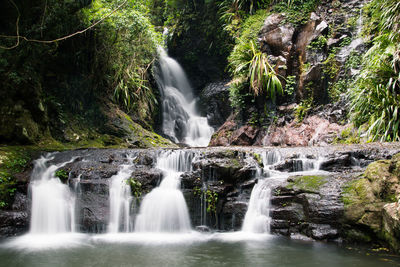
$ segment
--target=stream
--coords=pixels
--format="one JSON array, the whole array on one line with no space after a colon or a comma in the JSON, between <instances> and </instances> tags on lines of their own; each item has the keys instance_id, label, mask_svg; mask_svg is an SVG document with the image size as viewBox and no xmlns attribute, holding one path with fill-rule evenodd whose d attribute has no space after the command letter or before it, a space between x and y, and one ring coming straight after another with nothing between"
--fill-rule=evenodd
<instances>
[{"instance_id":1,"label":"stream","mask_svg":"<svg viewBox=\"0 0 400 267\"><path fill-rule=\"evenodd\" d=\"M177 239L173 242L173 237L141 238L136 235L104 238L93 236L86 236L81 244L76 244L72 247L60 249L51 249L32 252L25 250L21 251L2 247L0 251L0 266L38 266L42 267L51 266L246 266L351 266L394 266L400 265L400 259L397 257L375 254L363 249L345 248L332 244L295 240L267 235L256 237L252 240L248 235L246 239L240 240L233 234L215 234L211 235L203 234L197 237Z\"/></svg>"}]
</instances>

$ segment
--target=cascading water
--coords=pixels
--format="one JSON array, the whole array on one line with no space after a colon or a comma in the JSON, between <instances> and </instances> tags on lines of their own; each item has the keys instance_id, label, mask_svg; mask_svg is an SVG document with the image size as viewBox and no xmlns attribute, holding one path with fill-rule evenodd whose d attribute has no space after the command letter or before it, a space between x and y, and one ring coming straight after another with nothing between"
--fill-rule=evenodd
<instances>
[{"instance_id":1,"label":"cascading water","mask_svg":"<svg viewBox=\"0 0 400 267\"><path fill-rule=\"evenodd\" d=\"M41 158L35 161L34 168L31 179L30 190L32 198L32 205L30 231L31 234L51 234L72 232L74 231L75 198L69 189L68 186L62 183L59 178L55 177L55 171L71 161L56 165L46 166L46 163L54 158L49 155L49 156Z\"/></svg>"},{"instance_id":2,"label":"cascading water","mask_svg":"<svg viewBox=\"0 0 400 267\"><path fill-rule=\"evenodd\" d=\"M35 161L31 177L31 181L29 188L32 199L31 210L30 229L28 233L13 240L6 245L23 250L33 250L76 246L82 244L86 238L86 236L75 231L75 194L69 189L68 185L62 183L55 175L56 170L73 161L73 160L59 164L47 166L47 163L54 158L54 154L50 154L45 157L42 157Z\"/></svg>"},{"instance_id":3,"label":"cascading water","mask_svg":"<svg viewBox=\"0 0 400 267\"><path fill-rule=\"evenodd\" d=\"M203 147L208 145L214 130L208 125L207 118L199 115L196 109L196 101L193 96L193 92L191 87L182 68L174 59L170 58L162 48L159 48L159 68L157 71L157 82L162 95L162 129L163 133L176 143L181 142L193 147Z\"/></svg>"},{"instance_id":4,"label":"cascading water","mask_svg":"<svg viewBox=\"0 0 400 267\"><path fill-rule=\"evenodd\" d=\"M125 232L129 232L131 228L130 217L130 209L132 198L130 186L127 184L127 180L130 176L132 172L130 169L131 165L122 165L122 169L115 175L111 177L110 182L110 218L108 228L108 233L117 233L121 231ZM132 158L128 157L128 161L131 162Z\"/></svg>"},{"instance_id":5,"label":"cascading water","mask_svg":"<svg viewBox=\"0 0 400 267\"><path fill-rule=\"evenodd\" d=\"M271 151L263 154L262 155L263 164L264 168L262 170L257 167L256 176L257 182L254 187L251 193L250 199L244 221L243 222L242 231L246 232L257 233L269 233L270 227L269 227L271 219L269 215L270 205L271 189L267 179L263 179L266 177L274 177L273 173L270 169L270 167L279 162L281 158L280 154L275 151Z\"/></svg>"},{"instance_id":6,"label":"cascading water","mask_svg":"<svg viewBox=\"0 0 400 267\"><path fill-rule=\"evenodd\" d=\"M136 218L135 229L136 232L187 232L191 231L191 227L187 205L180 189L180 177L182 173L191 170L191 164L194 154L186 151L167 151L162 153L158 158L156 167L163 171L164 178L158 187L154 189L143 199L139 213Z\"/></svg>"},{"instance_id":7,"label":"cascading water","mask_svg":"<svg viewBox=\"0 0 400 267\"><path fill-rule=\"evenodd\" d=\"M263 164L263 169L257 168L256 175L257 182L253 188L242 228L242 231L254 233L269 233L271 220L270 215L270 207L271 189L274 185L276 180L289 177L289 173L280 172L275 170L272 170L273 166L281 161L281 155L276 151L270 151L262 154ZM298 158L293 160L293 172L317 171L318 170L323 159L321 158L314 159L308 158L301 154Z\"/></svg>"}]
</instances>

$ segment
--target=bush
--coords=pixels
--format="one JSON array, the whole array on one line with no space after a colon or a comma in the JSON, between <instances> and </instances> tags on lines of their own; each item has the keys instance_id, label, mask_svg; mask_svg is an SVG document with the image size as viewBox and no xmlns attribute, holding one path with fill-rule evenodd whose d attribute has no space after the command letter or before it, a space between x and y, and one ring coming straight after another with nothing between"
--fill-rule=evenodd
<instances>
[{"instance_id":1,"label":"bush","mask_svg":"<svg viewBox=\"0 0 400 267\"><path fill-rule=\"evenodd\" d=\"M399 119L400 97L400 47L399 43L400 7L400 3L396 0L382 1L384 0L373 0L367 7L371 12L371 20L376 21L381 18L378 28L378 34L373 41L373 45L366 54L363 59L363 67L361 72L355 83L355 88L350 91L352 103L351 104L352 120L356 126L360 126L366 123L369 127L367 133L371 141L379 140L382 141L400 141L399 129L400 117Z\"/></svg>"},{"instance_id":2,"label":"bush","mask_svg":"<svg viewBox=\"0 0 400 267\"><path fill-rule=\"evenodd\" d=\"M95 55L99 70L104 69L104 73L106 78L107 87L112 89L112 93L116 102L124 107L127 112L131 112L138 117L139 120L144 121L148 120L155 108L156 100L154 93L149 82L150 67L154 60L157 54L157 47L161 42L162 39L161 34L157 33L147 17L143 14L146 7L138 0L127 5L117 11L100 25L96 31L96 38L98 41L95 51L98 51ZM89 24L100 19L120 5L120 1L112 2L104 0L95 0L89 8L84 10L84 14Z\"/></svg>"},{"instance_id":3,"label":"bush","mask_svg":"<svg viewBox=\"0 0 400 267\"><path fill-rule=\"evenodd\" d=\"M257 96L263 94L274 101L277 94L282 94L283 92L282 86L273 67L269 64L267 55L261 52L257 44L256 45L258 34L267 15L267 11L263 10L259 10L255 15L249 17L243 25L240 37L239 37L233 50L228 59L231 72L233 74L234 78L233 86L231 86L231 100L234 106L237 103L242 103L244 98L240 95L246 94L246 90L242 90L248 87L248 91L254 96Z\"/></svg>"}]
</instances>

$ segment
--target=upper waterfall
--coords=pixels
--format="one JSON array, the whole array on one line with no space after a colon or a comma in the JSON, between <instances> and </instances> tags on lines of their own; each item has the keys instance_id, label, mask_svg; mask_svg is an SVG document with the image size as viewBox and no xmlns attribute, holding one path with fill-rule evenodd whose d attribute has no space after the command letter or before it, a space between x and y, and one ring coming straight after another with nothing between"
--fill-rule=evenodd
<instances>
[{"instance_id":1,"label":"upper waterfall","mask_svg":"<svg viewBox=\"0 0 400 267\"><path fill-rule=\"evenodd\" d=\"M177 61L168 56L164 49L159 47L159 67L156 71L157 83L160 89L162 100L162 132L176 143L181 142L193 147L203 147L208 145L214 130L209 125L206 117L201 117L196 109L196 99L194 98L193 91L187 78L183 70Z\"/></svg>"}]
</instances>

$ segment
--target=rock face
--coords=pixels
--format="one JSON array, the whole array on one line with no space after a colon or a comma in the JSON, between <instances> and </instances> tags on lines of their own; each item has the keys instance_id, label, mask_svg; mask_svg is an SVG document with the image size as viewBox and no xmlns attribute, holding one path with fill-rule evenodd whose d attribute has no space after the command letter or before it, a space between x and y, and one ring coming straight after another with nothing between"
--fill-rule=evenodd
<instances>
[{"instance_id":1,"label":"rock face","mask_svg":"<svg viewBox=\"0 0 400 267\"><path fill-rule=\"evenodd\" d=\"M347 100L345 92L350 83L359 72L360 64L360 56L365 50L364 40L358 36L362 27L362 19L360 15L360 8L368 1L337 1L323 0L310 16L306 23L293 25L288 20L284 14L271 13L265 20L258 37L262 52L268 55L269 63L273 65L279 75L286 78L283 82L284 86L287 81L291 81L289 89L276 103L282 107L292 107L280 109L269 105L267 100L257 98L246 104L242 112L246 116L231 115L226 122L215 134L211 142L212 146L231 145L277 145L290 146L323 145L331 143L343 130L347 121L346 114L346 106ZM241 133L246 132L245 138L236 139L239 128ZM253 114L259 114L256 122L251 118ZM247 134L247 127L251 127L251 133ZM257 133L254 139L252 133Z\"/></svg>"},{"instance_id":2,"label":"rock face","mask_svg":"<svg viewBox=\"0 0 400 267\"><path fill-rule=\"evenodd\" d=\"M260 148L252 147L184 149L189 154L193 155L192 170L181 174L181 187L188 206L193 227L200 226L201 231L218 230L240 230L247 210L251 193L257 179L256 172L261 169L264 163L260 155L264 154L268 162L267 153L279 154L280 159L272 168L288 174L288 178L271 183L271 233L292 236L300 234L318 240L370 241L377 237L398 250L397 239L391 238L398 235L399 227L397 196L400 192L399 176L400 172L399 155L387 160L400 151L400 145L396 143L344 146L285 148ZM130 178L141 184L138 205L143 197L160 183L163 174L156 167L157 158L163 150L113 149L101 150L97 149L68 151L57 153L51 163L62 163L75 157L75 161L67 164L62 168L70 175L67 182L76 196L77 225L81 232L100 233L106 231L109 217L109 192L110 178L120 170L122 164L131 164L132 172ZM0 212L0 237L8 236L27 232L29 225L29 200L26 190L18 190L10 210ZM305 170L307 160L314 162L318 159L320 170L330 172L314 175L302 175L298 174L290 176L290 172ZM131 205L131 221L134 221L138 206ZM368 166L363 176L357 176Z\"/></svg>"},{"instance_id":3,"label":"rock face","mask_svg":"<svg viewBox=\"0 0 400 267\"><path fill-rule=\"evenodd\" d=\"M304 146L317 144L322 145L326 145L332 142L345 127L335 123L331 123L327 120L318 116L314 115L315 116L308 117L300 124L294 120L292 122L281 127L272 127L270 134L264 137L263 144L267 145L278 146Z\"/></svg>"},{"instance_id":4,"label":"rock face","mask_svg":"<svg viewBox=\"0 0 400 267\"><path fill-rule=\"evenodd\" d=\"M200 97L200 104L203 110L207 115L209 125L215 129L218 129L225 122L232 110L230 103L229 96L229 86L227 85L228 81L217 82L208 84L201 92Z\"/></svg>"},{"instance_id":5,"label":"rock face","mask_svg":"<svg viewBox=\"0 0 400 267\"><path fill-rule=\"evenodd\" d=\"M316 240L334 240L340 237L340 221L343 216L344 210L340 195L342 185L348 178L341 176L328 175L324 176L301 176L289 177L285 183L275 188L271 202L273 206L271 217L272 218L271 227L271 232L287 235L303 234Z\"/></svg>"}]
</instances>

